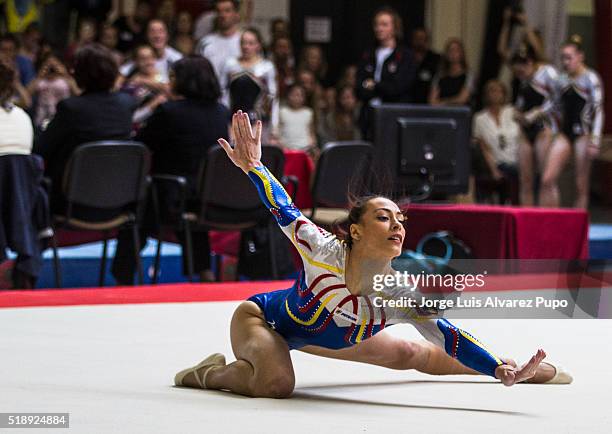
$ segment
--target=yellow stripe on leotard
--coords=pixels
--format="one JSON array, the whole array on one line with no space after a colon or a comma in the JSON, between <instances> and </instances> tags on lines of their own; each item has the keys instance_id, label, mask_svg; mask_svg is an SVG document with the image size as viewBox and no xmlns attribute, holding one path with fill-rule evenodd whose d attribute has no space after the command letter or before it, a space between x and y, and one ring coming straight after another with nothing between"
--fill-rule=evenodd
<instances>
[{"instance_id":1,"label":"yellow stripe on leotard","mask_svg":"<svg viewBox=\"0 0 612 434\"><path fill-rule=\"evenodd\" d=\"M266 177L263 173L255 169L250 169L250 173L251 172L258 176L261 180L264 186L264 191L265 189L267 199L274 208L278 209L279 207L273 196L272 181ZM289 205L291 203L291 199L282 186L278 185L279 189L280 187L285 194Z\"/></svg>"},{"instance_id":2,"label":"yellow stripe on leotard","mask_svg":"<svg viewBox=\"0 0 612 434\"><path fill-rule=\"evenodd\" d=\"M322 262L316 261L309 256L307 252L303 250L297 240L296 236L295 225L294 221L293 239L293 243L296 248L300 254L310 265L319 267L325 269L334 273L342 275L344 271L339 268Z\"/></svg>"},{"instance_id":3,"label":"yellow stripe on leotard","mask_svg":"<svg viewBox=\"0 0 612 434\"><path fill-rule=\"evenodd\" d=\"M491 357L493 357L498 364L501 365L504 363L484 346L484 345L474 338L469 334L460 329L456 328L461 334L464 337L487 352Z\"/></svg>"},{"instance_id":4,"label":"yellow stripe on leotard","mask_svg":"<svg viewBox=\"0 0 612 434\"><path fill-rule=\"evenodd\" d=\"M362 322L360 327L355 341L356 343L360 343L362 341L361 337L363 334L365 327L366 323L366 319L364 315L362 315Z\"/></svg>"},{"instance_id":5,"label":"yellow stripe on leotard","mask_svg":"<svg viewBox=\"0 0 612 434\"><path fill-rule=\"evenodd\" d=\"M300 325L309 326L315 323L323 311L326 305L334 298L339 294L333 293L328 296L324 299L319 307L311 319L307 321L303 321L293 314L290 309L287 300L285 302L286 311L291 318Z\"/></svg>"}]
</instances>

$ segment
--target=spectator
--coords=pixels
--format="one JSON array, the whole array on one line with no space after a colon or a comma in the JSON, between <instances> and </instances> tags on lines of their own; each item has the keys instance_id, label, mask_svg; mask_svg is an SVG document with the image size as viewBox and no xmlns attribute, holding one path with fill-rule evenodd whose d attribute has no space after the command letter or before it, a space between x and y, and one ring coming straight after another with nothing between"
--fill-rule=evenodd
<instances>
[{"instance_id":1,"label":"spectator","mask_svg":"<svg viewBox=\"0 0 612 434\"><path fill-rule=\"evenodd\" d=\"M365 52L358 67L356 93L362 104L360 119L360 125L365 138L369 129L369 107L380 102L410 102L415 75L415 66L413 56L410 50L402 45L402 24L400 16L393 8L383 7L374 15L373 24L377 47L373 50L369 50Z\"/></svg>"},{"instance_id":2,"label":"spectator","mask_svg":"<svg viewBox=\"0 0 612 434\"><path fill-rule=\"evenodd\" d=\"M326 143L332 141L357 140L361 140L361 134L357 124L359 111L360 108L352 86L346 85L338 89L335 102L334 109L330 112L320 121L318 132L322 143Z\"/></svg>"},{"instance_id":3,"label":"spectator","mask_svg":"<svg viewBox=\"0 0 612 434\"><path fill-rule=\"evenodd\" d=\"M469 105L472 92L472 78L469 73L463 43L458 38L450 38L446 44L444 54L441 61L441 65L439 73L433 80L429 97L429 103L433 105Z\"/></svg>"},{"instance_id":4,"label":"spectator","mask_svg":"<svg viewBox=\"0 0 612 434\"><path fill-rule=\"evenodd\" d=\"M508 200L515 205L519 204L518 191L518 152L521 135L520 125L515 120L515 109L507 103L507 89L500 81L490 80L485 84L484 109L476 114L473 121L473 135L477 142L493 179L498 183L498 190L500 197L500 203L504 204Z\"/></svg>"},{"instance_id":5,"label":"spectator","mask_svg":"<svg viewBox=\"0 0 612 434\"><path fill-rule=\"evenodd\" d=\"M69 45L65 53L64 59L66 64L70 67L72 67L74 62L74 55L78 49L95 41L96 39L97 31L96 33L97 24L92 18L83 18L79 23L78 32L76 41Z\"/></svg>"},{"instance_id":6,"label":"spectator","mask_svg":"<svg viewBox=\"0 0 612 434\"><path fill-rule=\"evenodd\" d=\"M157 10L156 18L164 22L166 26L169 30L171 34L174 34L174 29L176 14L174 0L163 0L159 6Z\"/></svg>"},{"instance_id":7,"label":"spectator","mask_svg":"<svg viewBox=\"0 0 612 434\"><path fill-rule=\"evenodd\" d=\"M413 103L427 104L432 82L437 73L440 61L440 55L430 49L430 37L428 31L423 28L417 28L412 32L411 45L416 65L416 77L414 87Z\"/></svg>"},{"instance_id":8,"label":"spectator","mask_svg":"<svg viewBox=\"0 0 612 434\"><path fill-rule=\"evenodd\" d=\"M271 20L269 29L271 41L271 45L273 45L277 39L282 38L288 38L290 34L289 27L289 23L285 18L276 17Z\"/></svg>"},{"instance_id":9,"label":"spectator","mask_svg":"<svg viewBox=\"0 0 612 434\"><path fill-rule=\"evenodd\" d=\"M324 86L328 86L327 75L328 66L321 47L317 45L308 45L303 48L298 68L301 70L307 70L312 72L319 83Z\"/></svg>"},{"instance_id":10,"label":"spectator","mask_svg":"<svg viewBox=\"0 0 612 434\"><path fill-rule=\"evenodd\" d=\"M295 61L293 55L292 43L288 37L282 36L275 39L272 44L270 59L274 64L276 70L278 94L280 99L285 98L288 87L292 85L295 81L295 70L294 72Z\"/></svg>"},{"instance_id":11,"label":"spectator","mask_svg":"<svg viewBox=\"0 0 612 434\"><path fill-rule=\"evenodd\" d=\"M165 102L170 92L169 84L165 82L162 76L157 69L155 51L148 45L142 45L135 49L135 67L132 73L129 77L120 79L120 90L130 95L135 99L137 106L133 119L135 129L137 130L142 122L143 122L152 114L156 107Z\"/></svg>"},{"instance_id":12,"label":"spectator","mask_svg":"<svg viewBox=\"0 0 612 434\"><path fill-rule=\"evenodd\" d=\"M26 155L31 154L33 138L33 132L32 121L25 111L12 103L13 96L16 92L14 85L17 80L17 76L15 68L13 64L3 59L0 59L0 132L0 155L8 155L17 154Z\"/></svg>"},{"instance_id":13,"label":"spectator","mask_svg":"<svg viewBox=\"0 0 612 434\"><path fill-rule=\"evenodd\" d=\"M155 18L149 22L147 26L147 40L149 45L154 49L156 58L156 68L161 77L162 83L168 83L169 79L169 69L173 63L181 59L182 54L168 45L169 37L167 28L164 22ZM133 71L135 67L134 62L130 61L121 67L121 74L128 77Z\"/></svg>"},{"instance_id":14,"label":"spectator","mask_svg":"<svg viewBox=\"0 0 612 434\"><path fill-rule=\"evenodd\" d=\"M132 114L136 103L130 96L112 91L118 76L117 66L109 50L98 44L89 44L79 49L75 54L74 75L77 84L83 92L81 96L76 96L60 101L55 116L41 136L34 149L46 160L46 173L52 181L51 207L56 212L62 212L65 204L62 192L62 181L66 165L73 151L84 143L101 140L126 140L130 138ZM73 207L73 213L81 219L98 219L108 217L108 211L89 207Z\"/></svg>"},{"instance_id":15,"label":"spectator","mask_svg":"<svg viewBox=\"0 0 612 434\"><path fill-rule=\"evenodd\" d=\"M312 109L306 105L306 94L304 88L298 84L293 84L288 90L286 102L280 109L279 132L281 146L288 149L305 151L312 154L316 152L316 141L315 134L314 113Z\"/></svg>"},{"instance_id":16,"label":"spectator","mask_svg":"<svg viewBox=\"0 0 612 434\"><path fill-rule=\"evenodd\" d=\"M308 70L299 70L296 75L297 79L297 83L301 85L304 89L306 94L306 105L310 107L315 113L316 118L316 111L320 105L319 101L323 96L323 90L321 86L316 79L314 74Z\"/></svg>"},{"instance_id":17,"label":"spectator","mask_svg":"<svg viewBox=\"0 0 612 434\"><path fill-rule=\"evenodd\" d=\"M152 16L152 11L149 1L145 0L139 0L136 5L134 14L122 15L114 22L114 26L118 28L118 42L117 49L125 54L129 53L138 45L146 42L146 28L148 23Z\"/></svg>"},{"instance_id":18,"label":"spectator","mask_svg":"<svg viewBox=\"0 0 612 434\"><path fill-rule=\"evenodd\" d=\"M197 210L196 186L198 170L210 147L215 145L219 137L227 138L230 114L226 107L219 103L220 89L211 64L207 59L200 57L187 57L177 62L173 67L174 75L171 81L172 91L178 98L160 105L136 138L153 150L153 173L163 173L184 176L187 180L191 194L190 203ZM113 274L119 284L132 284L135 270L134 256L130 231L119 234L119 242L113 268ZM210 250L207 232L193 232L194 270L199 273L202 281L211 281L215 278L210 270ZM161 203L171 203L171 198L161 197ZM146 240L145 236L141 236L141 240ZM184 235L178 234L181 240Z\"/></svg>"},{"instance_id":19,"label":"spectator","mask_svg":"<svg viewBox=\"0 0 612 434\"><path fill-rule=\"evenodd\" d=\"M264 126L263 133L264 141L275 141L278 124L278 102L275 71L274 64L263 57L263 42L259 31L253 28L247 28L242 34L240 41L241 55L237 58L229 58L221 71L220 78L221 87L224 94L224 101L233 113L239 109L249 114L251 120L261 120Z\"/></svg>"},{"instance_id":20,"label":"spectator","mask_svg":"<svg viewBox=\"0 0 612 434\"><path fill-rule=\"evenodd\" d=\"M534 206L534 176L535 172L544 173L551 157L555 157L556 152L550 153L550 147L554 131L558 130L554 110L555 112L556 95L558 84L558 74L553 66L538 62L533 52L529 49L525 48L516 53L511 60L514 76L519 80L520 84L516 101L517 119L522 128L523 134L519 150L520 172L520 186L521 204L527 206ZM545 194L547 189L539 188L540 195ZM538 202L546 203L547 199L542 196ZM534 159L537 163L538 171L534 167Z\"/></svg>"},{"instance_id":21,"label":"spectator","mask_svg":"<svg viewBox=\"0 0 612 434\"><path fill-rule=\"evenodd\" d=\"M193 20L191 14L186 11L181 11L177 17L176 28L172 44L175 48L185 56L193 54L195 45L195 42L192 36L193 28Z\"/></svg>"},{"instance_id":22,"label":"spectator","mask_svg":"<svg viewBox=\"0 0 612 434\"><path fill-rule=\"evenodd\" d=\"M5 60L14 64L14 68L20 81L23 86L27 86L31 80L35 77L36 73L32 60L23 55L19 54L19 43L17 37L12 34L6 34L0 37L0 57L4 57Z\"/></svg>"},{"instance_id":23,"label":"spectator","mask_svg":"<svg viewBox=\"0 0 612 434\"><path fill-rule=\"evenodd\" d=\"M50 55L42 60L37 77L29 84L27 89L31 96L36 100L34 122L35 127L39 130L44 130L55 115L57 106L60 101L69 97L81 93L75 82L59 59L55 55Z\"/></svg>"},{"instance_id":24,"label":"spectator","mask_svg":"<svg viewBox=\"0 0 612 434\"><path fill-rule=\"evenodd\" d=\"M352 64L346 66L343 71L337 85L338 87L351 86L354 90L357 86L357 66Z\"/></svg>"},{"instance_id":25,"label":"spectator","mask_svg":"<svg viewBox=\"0 0 612 434\"><path fill-rule=\"evenodd\" d=\"M240 22L239 3L237 0L216 0L215 5L217 31L203 37L198 43L196 48L196 52L209 60L212 64L218 77L219 77L227 59L232 58L237 58L241 56L241 34L239 26Z\"/></svg>"},{"instance_id":26,"label":"spectator","mask_svg":"<svg viewBox=\"0 0 612 434\"><path fill-rule=\"evenodd\" d=\"M21 37L22 41L21 47L20 54L29 59L35 64L37 63L40 47L42 43L42 35L38 23L33 23L28 26L24 32Z\"/></svg>"},{"instance_id":27,"label":"spectator","mask_svg":"<svg viewBox=\"0 0 612 434\"><path fill-rule=\"evenodd\" d=\"M99 38L99 43L109 49L113 55L118 65L121 65L124 61L124 57L122 53L117 49L118 41L118 29L114 26L110 24L104 24L100 27Z\"/></svg>"}]
</instances>

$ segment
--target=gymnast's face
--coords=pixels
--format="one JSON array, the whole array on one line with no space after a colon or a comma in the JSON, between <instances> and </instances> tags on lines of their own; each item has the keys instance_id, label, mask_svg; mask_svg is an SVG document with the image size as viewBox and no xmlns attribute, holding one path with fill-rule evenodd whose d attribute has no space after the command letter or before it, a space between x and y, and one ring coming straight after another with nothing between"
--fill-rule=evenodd
<instances>
[{"instance_id":1,"label":"gymnast's face","mask_svg":"<svg viewBox=\"0 0 612 434\"><path fill-rule=\"evenodd\" d=\"M354 247L360 248L373 258L391 259L402 254L402 246L405 236L405 229L404 227L405 219L404 215L396 204L387 198L379 197L368 201L359 223L351 225L350 229Z\"/></svg>"}]
</instances>

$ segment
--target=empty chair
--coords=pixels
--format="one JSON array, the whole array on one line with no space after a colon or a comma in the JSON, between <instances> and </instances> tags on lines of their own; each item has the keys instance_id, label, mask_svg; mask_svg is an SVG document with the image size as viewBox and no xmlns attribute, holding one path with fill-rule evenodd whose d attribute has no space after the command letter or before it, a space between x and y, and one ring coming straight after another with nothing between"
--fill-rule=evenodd
<instances>
[{"instance_id":1,"label":"empty chair","mask_svg":"<svg viewBox=\"0 0 612 434\"><path fill-rule=\"evenodd\" d=\"M103 287L106 268L107 241L111 231L124 226L131 226L135 245L139 245L138 224L139 206L145 196L150 162L150 153L144 145L136 142L110 141L106 142L92 142L78 147L72 154L67 164L63 179L62 191L66 204L63 214L53 216L54 224L56 229L103 231L103 249L99 279L99 285ZM99 218L89 211L85 217L78 212L83 207L99 209ZM56 275L60 276L59 262L56 248L54 248L55 269ZM139 279L142 284L142 270L140 264L139 249L136 249Z\"/></svg>"},{"instance_id":2,"label":"empty chair","mask_svg":"<svg viewBox=\"0 0 612 434\"><path fill-rule=\"evenodd\" d=\"M323 147L317 165L311 191L313 207L301 211L314 222L323 226L329 226L336 222L340 222L348 218L348 195L351 183L359 181L368 186L368 166L371 160L372 147L369 143L361 141L344 141L340 142L330 142Z\"/></svg>"}]
</instances>

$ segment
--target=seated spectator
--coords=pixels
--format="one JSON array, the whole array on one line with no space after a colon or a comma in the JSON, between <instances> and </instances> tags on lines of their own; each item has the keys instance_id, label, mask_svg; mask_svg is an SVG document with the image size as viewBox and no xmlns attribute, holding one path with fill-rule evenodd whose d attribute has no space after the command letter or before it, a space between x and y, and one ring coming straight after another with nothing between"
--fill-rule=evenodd
<instances>
[{"instance_id":1,"label":"seated spectator","mask_svg":"<svg viewBox=\"0 0 612 434\"><path fill-rule=\"evenodd\" d=\"M34 125L39 130L44 130L53 117L55 116L57 104L62 100L74 95L78 95L80 91L75 81L58 58L53 55L49 55L43 60L37 76L28 86L27 90L36 102L34 112Z\"/></svg>"},{"instance_id":2,"label":"seated spectator","mask_svg":"<svg viewBox=\"0 0 612 434\"><path fill-rule=\"evenodd\" d=\"M319 124L318 133L322 144L332 141L355 140L361 140L361 133L358 127L358 119L360 108L352 86L345 86L337 91L334 110L328 113L326 117L320 120Z\"/></svg>"},{"instance_id":3,"label":"seated spectator","mask_svg":"<svg viewBox=\"0 0 612 434\"><path fill-rule=\"evenodd\" d=\"M305 151L312 154L316 153L316 143L315 132L314 113L312 109L306 105L306 91L301 85L295 84L288 89L288 95L286 100L286 104L283 104L280 110L279 121L279 140L282 147L288 149Z\"/></svg>"},{"instance_id":4,"label":"seated spectator","mask_svg":"<svg viewBox=\"0 0 612 434\"><path fill-rule=\"evenodd\" d=\"M328 76L327 78L328 66L322 48L317 45L307 45L302 50L300 61L298 67L301 70L307 70L313 73L318 82L325 86L331 84L327 82Z\"/></svg>"},{"instance_id":5,"label":"seated spectator","mask_svg":"<svg viewBox=\"0 0 612 434\"><path fill-rule=\"evenodd\" d=\"M175 48L185 56L193 54L195 46L195 42L192 35L193 31L193 20L191 14L187 11L182 11L177 15L176 26L172 44Z\"/></svg>"},{"instance_id":6,"label":"seated spectator","mask_svg":"<svg viewBox=\"0 0 612 434\"><path fill-rule=\"evenodd\" d=\"M472 77L469 72L466 59L463 43L458 38L452 38L447 41L442 59L439 73L433 80L429 96L429 103L433 105L469 105L473 87Z\"/></svg>"},{"instance_id":7,"label":"seated spectator","mask_svg":"<svg viewBox=\"0 0 612 434\"><path fill-rule=\"evenodd\" d=\"M210 147L215 145L219 137L227 138L230 114L226 107L219 103L220 89L212 65L207 59L200 57L187 57L177 62L173 67L174 75L171 81L172 90L177 98L159 106L136 138L145 143L153 152L153 173L161 173L177 175L186 177L191 193L191 202L197 210L196 186L198 170ZM134 258L130 231L119 235L119 243L113 267L113 275L120 284L132 284L135 270ZM199 273L202 281L212 281L214 277L210 269L210 250L207 232L193 232L194 270ZM159 198L162 204L168 198ZM140 239L145 240L146 232ZM181 239L183 234L178 234Z\"/></svg>"},{"instance_id":8,"label":"seated spectator","mask_svg":"<svg viewBox=\"0 0 612 434\"><path fill-rule=\"evenodd\" d=\"M81 96L76 96L60 101L55 116L41 135L35 149L46 161L46 173L51 179L53 183L51 198L52 209L56 212L63 212L65 203L62 192L62 181L66 165L73 151L84 143L102 140L130 140L132 116L136 102L128 95L112 91L118 76L117 65L110 51L99 44L89 44L76 51L74 67L74 76L77 84L83 92ZM86 207L74 207L74 213L82 219L100 219L104 214L104 210Z\"/></svg>"},{"instance_id":9,"label":"seated spectator","mask_svg":"<svg viewBox=\"0 0 612 434\"><path fill-rule=\"evenodd\" d=\"M272 41L270 58L276 69L277 82L279 98L285 99L288 87L292 85L295 81L295 60L293 56L293 50L291 40L286 36L282 36Z\"/></svg>"},{"instance_id":10,"label":"seated spectator","mask_svg":"<svg viewBox=\"0 0 612 434\"><path fill-rule=\"evenodd\" d=\"M155 18L149 22L147 26L147 43L154 49L156 60L156 67L161 77L162 83L168 83L169 79L169 69L173 63L181 59L183 55L173 48L168 46L169 36L167 28L164 22ZM123 76L130 76L136 66L133 61L131 61L121 66L120 71Z\"/></svg>"},{"instance_id":11,"label":"seated spectator","mask_svg":"<svg viewBox=\"0 0 612 434\"><path fill-rule=\"evenodd\" d=\"M16 36L12 34L6 34L0 37L0 57L4 57L6 61L14 63L17 76L23 86L27 86L31 80L35 77L36 73L33 61L27 57L19 53L19 42Z\"/></svg>"},{"instance_id":12,"label":"seated spectator","mask_svg":"<svg viewBox=\"0 0 612 434\"><path fill-rule=\"evenodd\" d=\"M518 183L518 153L521 136L521 128L515 119L516 113L514 107L508 104L507 91L505 86L497 80L491 80L486 83L484 91L484 109L475 114L473 122L473 137L477 142L493 179L498 183L498 191L500 195L500 203L505 203L507 199L513 204L519 204Z\"/></svg>"},{"instance_id":13,"label":"seated spectator","mask_svg":"<svg viewBox=\"0 0 612 434\"><path fill-rule=\"evenodd\" d=\"M412 34L412 42L411 46L417 68L413 94L413 102L423 104L427 104L433 78L437 75L440 59L440 55L430 49L430 39L429 34L425 28L416 28Z\"/></svg>"},{"instance_id":14,"label":"seated spectator","mask_svg":"<svg viewBox=\"0 0 612 434\"><path fill-rule=\"evenodd\" d=\"M120 90L132 96L136 100L137 108L134 114L133 120L136 131L140 124L146 120L160 104L166 101L169 94L169 84L164 81L162 76L157 69L156 62L155 51L148 45L142 45L135 49L135 67L130 76L120 78L119 82Z\"/></svg>"},{"instance_id":15,"label":"seated spectator","mask_svg":"<svg viewBox=\"0 0 612 434\"><path fill-rule=\"evenodd\" d=\"M99 36L99 43L109 49L112 53L118 65L121 65L124 61L124 55L117 49L118 43L118 28L110 24L103 24L100 29Z\"/></svg>"},{"instance_id":16,"label":"seated spectator","mask_svg":"<svg viewBox=\"0 0 612 434\"><path fill-rule=\"evenodd\" d=\"M0 59L0 132L0 155L12 155L14 154L27 155L31 153L33 140L33 128L31 119L23 109L14 105L12 101L15 92L16 70L12 64L4 60Z\"/></svg>"},{"instance_id":17,"label":"seated spectator","mask_svg":"<svg viewBox=\"0 0 612 434\"><path fill-rule=\"evenodd\" d=\"M69 67L73 67L75 53L82 47L92 43L96 40L97 32L97 24L92 18L83 18L79 23L76 41L70 44L66 50L64 57L64 61Z\"/></svg>"}]
</instances>

